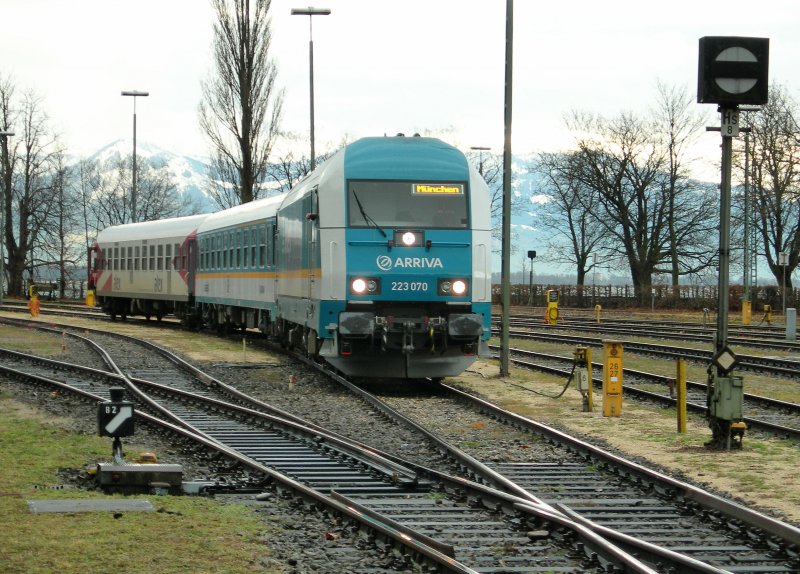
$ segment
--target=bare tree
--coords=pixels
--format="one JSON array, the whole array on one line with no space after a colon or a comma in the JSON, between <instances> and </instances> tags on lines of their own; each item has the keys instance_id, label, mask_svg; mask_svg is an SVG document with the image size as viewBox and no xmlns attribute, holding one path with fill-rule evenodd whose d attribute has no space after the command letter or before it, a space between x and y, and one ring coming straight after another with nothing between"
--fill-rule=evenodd
<instances>
[{"instance_id":1,"label":"bare tree","mask_svg":"<svg viewBox=\"0 0 800 574\"><path fill-rule=\"evenodd\" d=\"M52 154L55 150L55 140L49 129L47 115L41 110L41 100L34 92L26 92L15 110L17 125L15 141L13 148L13 160L9 162L13 166L11 175L12 192L6 199L6 245L8 260L8 293L14 295L23 295L23 275L27 268L31 280L35 276L33 251L41 227L47 219L47 213L51 206L51 189L48 174Z\"/></svg>"},{"instance_id":2,"label":"bare tree","mask_svg":"<svg viewBox=\"0 0 800 574\"><path fill-rule=\"evenodd\" d=\"M588 273L593 270L597 259L591 255L602 249L609 235L605 227L597 217L599 195L578 176L582 168L576 164L582 160L581 154L574 152L569 154L555 153L541 153L528 170L541 176L543 181L541 191L546 198L537 214L539 223L550 231L547 240L548 259L555 262L575 264L577 285L583 286ZM582 297L582 291L578 294Z\"/></svg>"},{"instance_id":3,"label":"bare tree","mask_svg":"<svg viewBox=\"0 0 800 574\"><path fill-rule=\"evenodd\" d=\"M90 172L85 175L86 179L82 185L88 186L86 191L93 193L90 209L91 214L88 218L95 229L101 229L108 226L130 222L130 196L129 192L132 173L132 156L124 157L115 156L108 160L102 170L105 175ZM193 214L201 211L200 207L188 197L177 192L176 184L165 163L152 159L145 159L137 163L137 221L148 221ZM90 170L98 169L89 167Z\"/></svg>"},{"instance_id":4,"label":"bare tree","mask_svg":"<svg viewBox=\"0 0 800 574\"><path fill-rule=\"evenodd\" d=\"M312 171L311 166L310 156L303 152L298 152L294 150L305 149L305 136L292 132L282 132L279 137L288 150L274 161L269 163L267 167L268 178L273 182L272 193L283 193L288 191L298 182ZM315 163L318 167L336 151L315 156ZM304 143L302 148L300 145L301 139Z\"/></svg>"},{"instance_id":5,"label":"bare tree","mask_svg":"<svg viewBox=\"0 0 800 574\"><path fill-rule=\"evenodd\" d=\"M81 159L75 167L76 175L72 183L75 185L74 195L79 198L80 207L79 214L83 230L85 253L91 245L92 239L99 230L94 219L91 216L90 206L95 196L97 196L102 186L102 179L97 162L93 160Z\"/></svg>"},{"instance_id":6,"label":"bare tree","mask_svg":"<svg viewBox=\"0 0 800 574\"><path fill-rule=\"evenodd\" d=\"M468 159L476 168L488 186L490 195L490 210L492 226L492 236L498 246L502 238L503 187L503 162L502 154L494 154L474 149L466 154ZM517 215L521 213L526 200L531 199L521 193L516 195L512 193L511 202L511 213ZM512 253L516 253L516 234L512 230ZM512 173L512 186L516 178ZM499 246L496 251L499 252Z\"/></svg>"},{"instance_id":7,"label":"bare tree","mask_svg":"<svg viewBox=\"0 0 800 574\"><path fill-rule=\"evenodd\" d=\"M36 218L41 220L35 240L34 256L38 258L37 267L51 267L58 278L59 297L64 297L67 281L73 278L72 273L78 264L84 261L85 251L82 247L80 236L76 231L80 228L80 198L76 196L72 181L74 169L67 164L65 150L58 147L52 155L49 176L50 199L46 209L41 209Z\"/></svg>"},{"instance_id":8,"label":"bare tree","mask_svg":"<svg viewBox=\"0 0 800 574\"><path fill-rule=\"evenodd\" d=\"M691 161L688 157L688 151L704 130L705 116L695 111L696 105L694 96L688 94L685 88L669 87L659 81L657 85L658 99L654 113L654 130L658 143L664 151L666 160L667 208L668 259L660 266L671 275L673 294L677 295L681 275L696 273L709 267L714 260L714 235L716 220L715 211L718 207L716 194L692 180L689 171Z\"/></svg>"},{"instance_id":9,"label":"bare tree","mask_svg":"<svg viewBox=\"0 0 800 574\"><path fill-rule=\"evenodd\" d=\"M251 201L260 196L269 177L267 171L268 159L278 131L283 106L283 91L276 87L277 66L268 58L271 39L270 0L223 0L210 0L217 16L214 28L214 72L202 85L203 97L199 106L199 125L209 140L212 153L211 173L212 187L209 194L221 208Z\"/></svg>"},{"instance_id":10,"label":"bare tree","mask_svg":"<svg viewBox=\"0 0 800 574\"><path fill-rule=\"evenodd\" d=\"M755 207L756 226L763 242L763 247L769 267L779 285L785 284L788 290L792 285L791 277L800 262L800 146L797 105L784 88L774 84L770 89L769 100L759 111L750 116L752 122L751 177ZM787 266L779 265L778 255L782 252L788 253Z\"/></svg>"},{"instance_id":11,"label":"bare tree","mask_svg":"<svg viewBox=\"0 0 800 574\"><path fill-rule=\"evenodd\" d=\"M10 191L12 186L15 160L14 145L7 137L1 137L2 148L0 152L0 183L3 200L0 210L0 215L3 219L3 235L0 239L3 243L4 253L8 253L9 245L13 242L12 195ZM13 103L15 86L11 78L6 76L0 76L0 130L8 132L15 123L17 113ZM4 274L8 275L8 267L4 265L3 270ZM4 278L0 278L0 290L2 287Z\"/></svg>"},{"instance_id":12,"label":"bare tree","mask_svg":"<svg viewBox=\"0 0 800 574\"><path fill-rule=\"evenodd\" d=\"M665 158L663 152L654 145L650 138L651 128L632 114L624 113L612 120L576 114L568 124L576 131L587 130L592 134L578 139L580 159L574 165L579 169L575 175L583 185L595 190L597 194L597 217L608 235L616 240L608 245L611 253L627 262L636 294L642 300L652 281L653 273L664 254L669 205L668 188L664 176Z\"/></svg>"}]
</instances>

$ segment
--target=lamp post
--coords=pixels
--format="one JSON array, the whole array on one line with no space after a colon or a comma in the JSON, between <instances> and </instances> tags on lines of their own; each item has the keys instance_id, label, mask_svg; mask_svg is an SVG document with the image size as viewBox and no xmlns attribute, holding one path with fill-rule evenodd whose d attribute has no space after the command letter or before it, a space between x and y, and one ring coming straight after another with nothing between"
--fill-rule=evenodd
<instances>
[{"instance_id":1,"label":"lamp post","mask_svg":"<svg viewBox=\"0 0 800 574\"><path fill-rule=\"evenodd\" d=\"M137 194L137 169L136 138L136 97L149 97L149 92L132 90L130 91L122 91L121 96L129 96L133 97L134 106L133 107L133 147L132 170L131 213L131 222L135 223L137 219L137 206L136 202Z\"/></svg>"},{"instance_id":2,"label":"lamp post","mask_svg":"<svg viewBox=\"0 0 800 574\"><path fill-rule=\"evenodd\" d=\"M483 166L482 153L485 151L490 151L491 149L490 147L480 146L471 146L470 149L474 151L479 151L479 157L478 170L479 174L483 177L484 173L483 172Z\"/></svg>"},{"instance_id":3,"label":"lamp post","mask_svg":"<svg viewBox=\"0 0 800 574\"><path fill-rule=\"evenodd\" d=\"M5 238L6 198L11 196L11 171L9 163L8 148L8 137L15 136L14 132L6 131L0 131L0 145L2 149L3 181L0 190L0 306L3 302L4 288L5 281L4 277L5 273L4 261L5 257Z\"/></svg>"},{"instance_id":4,"label":"lamp post","mask_svg":"<svg viewBox=\"0 0 800 574\"><path fill-rule=\"evenodd\" d=\"M786 274L788 263L788 252L784 251L778 253L778 263L782 268L782 311L784 315L784 320L785 322L786 310Z\"/></svg>"},{"instance_id":5,"label":"lamp post","mask_svg":"<svg viewBox=\"0 0 800 574\"><path fill-rule=\"evenodd\" d=\"M313 33L312 22L313 16L321 15L330 15L331 9L318 9L309 6L308 8L299 8L290 10L292 15L305 15L309 16L309 65L310 91L310 167L312 171L315 167L315 143L314 110L314 85L313 62Z\"/></svg>"},{"instance_id":6,"label":"lamp post","mask_svg":"<svg viewBox=\"0 0 800 574\"><path fill-rule=\"evenodd\" d=\"M504 123L503 183L502 238L501 302L501 332L500 377L507 377L510 373L509 321L510 305L510 264L511 198L511 184L512 154L511 147L512 107L513 45L513 0L506 0L505 55Z\"/></svg>"}]
</instances>

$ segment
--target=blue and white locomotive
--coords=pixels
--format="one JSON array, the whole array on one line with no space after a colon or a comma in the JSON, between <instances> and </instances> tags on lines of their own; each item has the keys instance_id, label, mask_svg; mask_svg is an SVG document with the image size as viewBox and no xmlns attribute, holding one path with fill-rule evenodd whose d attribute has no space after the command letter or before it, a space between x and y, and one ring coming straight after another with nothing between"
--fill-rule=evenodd
<instances>
[{"instance_id":1,"label":"blue and white locomotive","mask_svg":"<svg viewBox=\"0 0 800 574\"><path fill-rule=\"evenodd\" d=\"M207 216L188 239L196 242L196 261L186 282L193 296L185 312L206 324L257 328L332 365L346 375L358 377L437 378L459 374L488 349L491 308L491 234L489 193L485 182L461 152L437 139L417 137L363 138L337 152L283 196L260 200ZM98 298L113 297L113 293L98 294Z\"/></svg>"}]
</instances>

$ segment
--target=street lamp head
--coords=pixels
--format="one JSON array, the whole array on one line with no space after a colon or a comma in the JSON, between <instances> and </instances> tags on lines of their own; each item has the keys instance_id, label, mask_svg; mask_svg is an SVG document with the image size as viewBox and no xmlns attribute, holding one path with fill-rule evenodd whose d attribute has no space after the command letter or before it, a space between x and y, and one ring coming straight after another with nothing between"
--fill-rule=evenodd
<instances>
[{"instance_id":1,"label":"street lamp head","mask_svg":"<svg viewBox=\"0 0 800 574\"><path fill-rule=\"evenodd\" d=\"M306 15L310 16L319 15L331 15L331 9L320 9L314 8L309 6L308 8L295 8L291 9L291 15Z\"/></svg>"},{"instance_id":2,"label":"street lamp head","mask_svg":"<svg viewBox=\"0 0 800 574\"><path fill-rule=\"evenodd\" d=\"M0 137L11 137L15 135L15 133L14 132L6 131L0 131Z\"/></svg>"},{"instance_id":3,"label":"street lamp head","mask_svg":"<svg viewBox=\"0 0 800 574\"><path fill-rule=\"evenodd\" d=\"M121 94L123 96L135 96L133 97L143 96L141 97L149 96L149 92L132 90L130 91L122 91Z\"/></svg>"},{"instance_id":4,"label":"street lamp head","mask_svg":"<svg viewBox=\"0 0 800 574\"><path fill-rule=\"evenodd\" d=\"M479 146L471 146L470 148L471 150L480 151L487 151L491 150L491 147Z\"/></svg>"}]
</instances>

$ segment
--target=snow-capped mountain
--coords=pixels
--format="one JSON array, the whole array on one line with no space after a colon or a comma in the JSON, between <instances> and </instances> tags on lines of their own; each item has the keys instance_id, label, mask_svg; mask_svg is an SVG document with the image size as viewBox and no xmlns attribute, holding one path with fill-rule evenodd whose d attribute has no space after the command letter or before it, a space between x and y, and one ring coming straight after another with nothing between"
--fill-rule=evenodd
<instances>
[{"instance_id":1,"label":"snow-capped mountain","mask_svg":"<svg viewBox=\"0 0 800 574\"><path fill-rule=\"evenodd\" d=\"M153 160L166 166L173 179L178 191L181 195L187 195L201 205L204 211L211 212L216 208L206 195L209 183L207 159L203 158L177 154L147 142L137 141L137 161L144 159ZM133 152L132 139L119 139L101 148L92 154L88 159L97 162L101 167L113 164L114 160L131 156Z\"/></svg>"}]
</instances>

